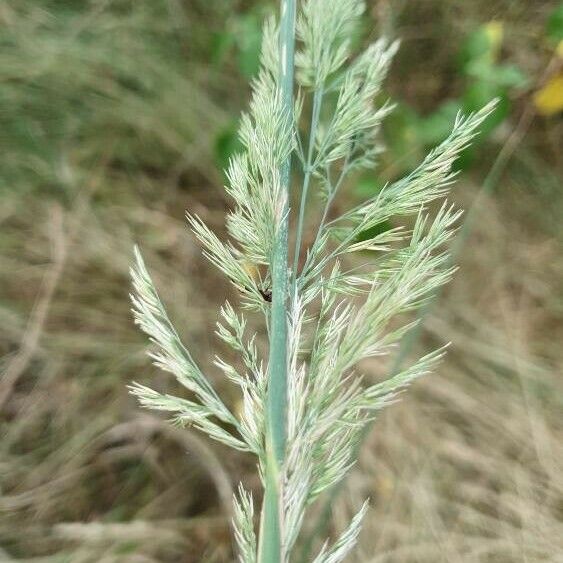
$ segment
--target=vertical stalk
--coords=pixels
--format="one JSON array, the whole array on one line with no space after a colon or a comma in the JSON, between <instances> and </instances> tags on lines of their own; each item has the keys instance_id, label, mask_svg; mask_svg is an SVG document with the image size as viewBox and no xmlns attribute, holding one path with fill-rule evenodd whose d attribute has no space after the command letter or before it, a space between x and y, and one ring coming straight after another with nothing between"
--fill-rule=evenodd
<instances>
[{"instance_id":1,"label":"vertical stalk","mask_svg":"<svg viewBox=\"0 0 563 563\"><path fill-rule=\"evenodd\" d=\"M313 168L312 163L312 159L320 113L322 102L324 84L315 88L311 123L310 134L307 158L305 166L305 171L301 199L297 229L294 255L293 272L293 294L295 291L295 287L301 247L306 203L309 185Z\"/></svg>"},{"instance_id":2,"label":"vertical stalk","mask_svg":"<svg viewBox=\"0 0 563 563\"><path fill-rule=\"evenodd\" d=\"M272 283L272 299L270 323L269 360L269 374L267 397L265 491L261 519L259 546L259 563L281 563L284 559L282 540L283 512L283 467L286 445L287 361L287 305L288 283L288 233L289 189L291 174L291 156L279 167L283 189L283 210L276 236L271 269ZM293 122L293 91L296 0L280 0L280 74L279 82L284 106L291 123Z\"/></svg>"}]
</instances>

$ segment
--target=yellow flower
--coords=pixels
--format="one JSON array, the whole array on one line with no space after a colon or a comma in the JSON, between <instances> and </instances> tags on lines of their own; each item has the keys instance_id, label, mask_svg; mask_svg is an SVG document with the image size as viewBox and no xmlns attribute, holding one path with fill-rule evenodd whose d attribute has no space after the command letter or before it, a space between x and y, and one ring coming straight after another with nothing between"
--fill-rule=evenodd
<instances>
[{"instance_id":1,"label":"yellow flower","mask_svg":"<svg viewBox=\"0 0 563 563\"><path fill-rule=\"evenodd\" d=\"M504 30L502 22L494 20L489 22L484 26L486 34L490 44L491 49L490 50L492 56L495 57L499 50L501 46L503 40Z\"/></svg>"},{"instance_id":2,"label":"yellow flower","mask_svg":"<svg viewBox=\"0 0 563 563\"><path fill-rule=\"evenodd\" d=\"M543 115L548 116L555 115L563 110L563 73L560 73L551 78L547 83L534 94L534 103L538 112Z\"/></svg>"}]
</instances>

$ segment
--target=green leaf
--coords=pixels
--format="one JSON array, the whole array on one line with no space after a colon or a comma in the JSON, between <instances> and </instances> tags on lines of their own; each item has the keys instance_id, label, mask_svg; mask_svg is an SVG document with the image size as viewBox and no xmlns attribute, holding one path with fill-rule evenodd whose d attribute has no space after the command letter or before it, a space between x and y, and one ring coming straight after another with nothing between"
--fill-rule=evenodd
<instances>
[{"instance_id":1,"label":"green leaf","mask_svg":"<svg viewBox=\"0 0 563 563\"><path fill-rule=\"evenodd\" d=\"M496 85L485 82L476 82L468 87L465 92L462 99L463 110L468 113L476 111L495 97L499 97L499 104L487 119L480 127L480 139L488 133L501 122L506 118L510 110L511 105L507 95L506 91L497 88Z\"/></svg>"},{"instance_id":2,"label":"green leaf","mask_svg":"<svg viewBox=\"0 0 563 563\"><path fill-rule=\"evenodd\" d=\"M528 83L528 79L520 68L514 64L506 64L504 65L499 65L495 66L494 81L500 86L508 88L514 88L521 89L526 87Z\"/></svg>"},{"instance_id":3,"label":"green leaf","mask_svg":"<svg viewBox=\"0 0 563 563\"><path fill-rule=\"evenodd\" d=\"M211 55L213 62L217 65L221 65L224 61L229 51L233 46L235 42L235 36L229 31L222 32L213 34L211 40Z\"/></svg>"},{"instance_id":4,"label":"green leaf","mask_svg":"<svg viewBox=\"0 0 563 563\"><path fill-rule=\"evenodd\" d=\"M439 143L445 139L451 130L451 124L453 123L461 105L459 101L455 100L449 100L440 106L436 111L425 117L420 118L416 127L418 136L421 142L425 145L434 145Z\"/></svg>"},{"instance_id":5,"label":"green leaf","mask_svg":"<svg viewBox=\"0 0 563 563\"><path fill-rule=\"evenodd\" d=\"M388 221L384 221L377 224L372 227L361 232L354 241L354 243L360 242L372 239L381 234L392 229L392 224Z\"/></svg>"},{"instance_id":6,"label":"green leaf","mask_svg":"<svg viewBox=\"0 0 563 563\"><path fill-rule=\"evenodd\" d=\"M391 171L391 176L397 176L416 166L420 160L424 148L420 142L418 134L418 123L420 118L417 112L406 103L401 102L397 106L396 110L389 115L383 124L383 130L386 144L388 149L388 153L384 154L385 164L385 168Z\"/></svg>"},{"instance_id":7,"label":"green leaf","mask_svg":"<svg viewBox=\"0 0 563 563\"><path fill-rule=\"evenodd\" d=\"M563 40L563 1L551 14L548 19L546 23L546 32L548 39L556 44Z\"/></svg>"},{"instance_id":8,"label":"green leaf","mask_svg":"<svg viewBox=\"0 0 563 563\"><path fill-rule=\"evenodd\" d=\"M237 34L238 40L238 54L237 58L240 71L247 78L251 78L256 75L259 69L260 54L262 38L261 18L255 13L249 13L239 19L239 29Z\"/></svg>"},{"instance_id":9,"label":"green leaf","mask_svg":"<svg viewBox=\"0 0 563 563\"><path fill-rule=\"evenodd\" d=\"M384 183L381 179L374 175L370 174L364 176L358 180L354 188L354 192L356 196L363 200L368 198L379 192L383 188Z\"/></svg>"},{"instance_id":10,"label":"green leaf","mask_svg":"<svg viewBox=\"0 0 563 563\"><path fill-rule=\"evenodd\" d=\"M231 156L242 150L242 145L238 136L238 126L237 122L232 122L217 135L214 146L214 153L217 166L223 170L227 168Z\"/></svg>"},{"instance_id":11,"label":"green leaf","mask_svg":"<svg viewBox=\"0 0 563 563\"><path fill-rule=\"evenodd\" d=\"M467 37L460 50L459 59L460 68L463 72L467 72L468 67L478 61L491 65L495 62L501 47L503 36L503 26L502 22L493 21L481 26Z\"/></svg>"}]
</instances>

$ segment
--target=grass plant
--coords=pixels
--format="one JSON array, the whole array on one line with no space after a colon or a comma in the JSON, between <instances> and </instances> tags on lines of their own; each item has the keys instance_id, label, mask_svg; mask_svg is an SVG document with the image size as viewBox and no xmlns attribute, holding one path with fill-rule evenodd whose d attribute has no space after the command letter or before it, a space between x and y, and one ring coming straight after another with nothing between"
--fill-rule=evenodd
<instances>
[{"instance_id":1,"label":"grass plant","mask_svg":"<svg viewBox=\"0 0 563 563\"><path fill-rule=\"evenodd\" d=\"M263 495L252 455L231 450L192 429L175 428L162 417L138 408L125 387L133 378L167 394L183 396L183 387L167 374L154 371L145 358L146 340L129 319L126 281L133 243L142 240L143 256L178 331L223 400L237 416L242 412L236 388L213 367L212 347L237 367L243 366L209 330L226 295L233 304L240 294L212 268L205 268L196 243L186 231L182 210L197 211L222 239L226 196L213 157L214 138L237 113L247 93L233 46L220 63L211 63L214 37L227 30L238 34L239 22L260 2L229 3L222 0L112 0L106 3L71 0L5 0L0 9L3 34L0 73L2 84L0 195L0 391L6 398L0 412L0 557L1 561L82 562L228 563L234 561L230 533L233 483L242 481L257 501ZM464 90L453 70L461 40L492 19L504 21L503 61L521 65L531 82L531 91L512 93L513 111L485 144L448 197L465 210L476 204L472 232L455 260L461 269L428 316L405 364L452 340L447 356L428 379L413 387L399 404L379 415L338 498L331 498L327 527L311 542L311 553L318 553L324 537L340 537L365 498L371 498L360 540L349 560L364 563L558 561L562 552L563 430L561 423L562 262L560 249L562 204L560 144L562 120L536 115L493 192L476 197L492 161L532 102L553 49L543 38L552 3L499 0L458 3L372 2L364 21L403 40L385 88L424 116ZM415 167L422 149L413 140L397 153L383 130L388 147L370 178L396 180L401 154ZM316 179L311 177L304 216L302 264L320 218ZM293 265L300 200L300 162L294 157L288 259ZM357 203L364 173L344 180L327 218ZM383 380L394 361L394 355L367 359L359 365L364 385ZM247 314L247 329L265 363L269 351L259 315ZM318 503L307 514L293 559L299 561L304 541L316 530ZM326 120L334 93L324 93L320 120ZM344 262L354 267L370 258L354 252ZM397 107L384 126L392 131L395 117L407 116ZM304 103L303 117L312 117L312 95ZM256 530L261 507L254 508Z\"/></svg>"},{"instance_id":2,"label":"grass plant","mask_svg":"<svg viewBox=\"0 0 563 563\"><path fill-rule=\"evenodd\" d=\"M222 242L197 216L188 214L189 223L208 257L242 293L241 308L263 314L269 336L269 356L266 365L258 353L254 336L245 335L246 317L227 302L216 334L242 356L244 373L218 357L215 363L241 391L244 409L239 417L223 402L179 338L161 302L138 249L133 274L135 319L158 348L152 355L156 365L173 374L192 394L190 400L162 394L137 383L130 388L144 407L171 412L176 423L193 425L228 446L256 455L265 493L258 538L254 526L253 498L241 486L235 504L235 533L242 563L278 563L290 561L308 506L323 492L340 481L354 462L355 448L364 426L406 386L432 369L443 355L443 348L430 353L384 382L364 386L354 368L364 358L385 356L413 326L412 322L397 323L397 318L420 307L455 272L448 262L447 244L453 236L461 213L444 200L432 219L428 207L445 196L455 176L452 165L494 107L493 103L466 117L458 115L448 138L431 152L413 172L384 188L365 202L335 218L330 217L331 205L344 181L356 171L375 166L380 149L377 139L379 127L393 106L377 97L399 43L380 39L353 59L350 44L365 8L362 0L305 0L298 15L295 0L281 0L279 26L273 17L265 24L260 71L252 84L253 94L249 113L243 116L239 133L244 150L229 160L227 190L236 204L226 219L231 242ZM314 563L342 562L355 544L367 506L365 502L339 539L322 547ZM299 165L302 180L292 269L287 268L293 158ZM323 209L313 241L301 256L308 191L313 186ZM361 235L370 229L413 214L415 218L411 231L399 224L366 239ZM359 269L345 269L346 255L369 252L368 264ZM298 126L308 99L312 98L311 125L304 131ZM294 98L294 64L298 93Z\"/></svg>"}]
</instances>

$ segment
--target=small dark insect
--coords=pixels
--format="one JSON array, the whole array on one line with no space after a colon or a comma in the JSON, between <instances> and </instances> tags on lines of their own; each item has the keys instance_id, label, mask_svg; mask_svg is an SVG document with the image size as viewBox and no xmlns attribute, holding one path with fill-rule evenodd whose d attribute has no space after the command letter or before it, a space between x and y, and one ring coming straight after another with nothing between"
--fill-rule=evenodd
<instances>
[{"instance_id":1,"label":"small dark insect","mask_svg":"<svg viewBox=\"0 0 563 563\"><path fill-rule=\"evenodd\" d=\"M268 287L264 289L258 286L264 283L260 270L259 266L247 261L243 261L242 265L244 270L252 280L253 282L257 282L255 286L258 290L265 302L272 303L272 293L271 288ZM246 286L239 286L239 289L243 292L250 293L251 289Z\"/></svg>"},{"instance_id":2,"label":"small dark insect","mask_svg":"<svg viewBox=\"0 0 563 563\"><path fill-rule=\"evenodd\" d=\"M271 303L272 301L272 293L271 289L266 289L258 288L258 290L261 295L266 302ZM243 293L247 293L251 291L251 289L246 286L245 286L241 288L239 286L239 288Z\"/></svg>"},{"instance_id":3,"label":"small dark insect","mask_svg":"<svg viewBox=\"0 0 563 563\"><path fill-rule=\"evenodd\" d=\"M262 296L266 302L272 302L272 292L270 289L262 290L264 289L259 289L259 291Z\"/></svg>"}]
</instances>

